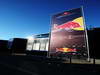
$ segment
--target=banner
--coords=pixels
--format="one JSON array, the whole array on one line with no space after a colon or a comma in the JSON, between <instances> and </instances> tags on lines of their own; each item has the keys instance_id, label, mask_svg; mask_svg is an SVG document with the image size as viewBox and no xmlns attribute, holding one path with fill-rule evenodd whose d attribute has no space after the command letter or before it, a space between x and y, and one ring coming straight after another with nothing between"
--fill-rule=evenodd
<instances>
[{"instance_id":1,"label":"banner","mask_svg":"<svg viewBox=\"0 0 100 75\"><path fill-rule=\"evenodd\" d=\"M55 57L59 57L66 56L66 57L70 55L71 55L72 58L87 58L88 56L87 45L86 45L87 43L85 30L83 21L82 10L81 8L78 8L74 9L66 11L56 14L52 16L52 24L51 33L50 44L49 51L49 55Z\"/></svg>"}]
</instances>

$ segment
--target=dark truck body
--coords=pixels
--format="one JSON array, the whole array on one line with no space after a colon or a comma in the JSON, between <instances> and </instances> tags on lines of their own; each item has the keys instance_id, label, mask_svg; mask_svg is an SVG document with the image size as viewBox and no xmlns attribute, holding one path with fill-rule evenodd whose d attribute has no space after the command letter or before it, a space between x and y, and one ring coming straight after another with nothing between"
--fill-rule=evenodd
<instances>
[{"instance_id":1,"label":"dark truck body","mask_svg":"<svg viewBox=\"0 0 100 75\"><path fill-rule=\"evenodd\" d=\"M10 52L10 50L8 48L8 40L0 40L0 55L3 54L9 54Z\"/></svg>"},{"instance_id":2,"label":"dark truck body","mask_svg":"<svg viewBox=\"0 0 100 75\"><path fill-rule=\"evenodd\" d=\"M26 49L27 41L27 39L19 38L12 38L14 39L10 39L8 43L8 47L12 52L13 53L25 53Z\"/></svg>"}]
</instances>

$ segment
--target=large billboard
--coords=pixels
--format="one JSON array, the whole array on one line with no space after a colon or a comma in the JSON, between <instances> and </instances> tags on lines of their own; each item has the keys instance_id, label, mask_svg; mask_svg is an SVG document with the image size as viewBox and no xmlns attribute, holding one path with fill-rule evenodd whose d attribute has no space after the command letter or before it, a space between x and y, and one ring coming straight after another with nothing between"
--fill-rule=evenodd
<instances>
[{"instance_id":1,"label":"large billboard","mask_svg":"<svg viewBox=\"0 0 100 75\"><path fill-rule=\"evenodd\" d=\"M87 44L86 35L85 27L83 22L82 9L83 8L77 8L75 9L74 9L66 11L59 13L56 14L52 16L52 24L51 33L50 40L49 55L52 56L56 57L60 56L58 57L62 56L60 57L64 56L68 57L70 54L72 58L87 58L88 56Z\"/></svg>"}]
</instances>

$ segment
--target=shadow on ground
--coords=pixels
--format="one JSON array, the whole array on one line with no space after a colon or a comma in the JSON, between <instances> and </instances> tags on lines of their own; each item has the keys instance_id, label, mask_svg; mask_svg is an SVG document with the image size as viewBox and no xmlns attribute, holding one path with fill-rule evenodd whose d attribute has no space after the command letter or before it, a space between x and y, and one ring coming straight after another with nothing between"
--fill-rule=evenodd
<instances>
[{"instance_id":1,"label":"shadow on ground","mask_svg":"<svg viewBox=\"0 0 100 75\"><path fill-rule=\"evenodd\" d=\"M81 75L79 74L83 75L87 74L96 75L100 73L99 70L100 72L100 65L86 64L67 64L59 62L59 60L53 61L55 60L50 61L52 60L46 58L33 56L0 56L0 75L68 75L66 74L71 75Z\"/></svg>"}]
</instances>

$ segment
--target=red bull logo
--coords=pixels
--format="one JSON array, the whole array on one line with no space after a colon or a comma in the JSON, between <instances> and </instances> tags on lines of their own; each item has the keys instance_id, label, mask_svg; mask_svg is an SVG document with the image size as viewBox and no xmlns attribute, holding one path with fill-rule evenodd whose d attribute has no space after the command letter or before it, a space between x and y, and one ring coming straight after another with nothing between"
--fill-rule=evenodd
<instances>
[{"instance_id":1,"label":"red bull logo","mask_svg":"<svg viewBox=\"0 0 100 75\"><path fill-rule=\"evenodd\" d=\"M66 48L56 48L56 51L65 52L77 52L77 50L76 49Z\"/></svg>"},{"instance_id":2,"label":"red bull logo","mask_svg":"<svg viewBox=\"0 0 100 75\"><path fill-rule=\"evenodd\" d=\"M55 26L54 29L60 29L69 28L70 29L82 27L78 24L80 23L70 21L70 22L65 23L61 25Z\"/></svg>"}]
</instances>

